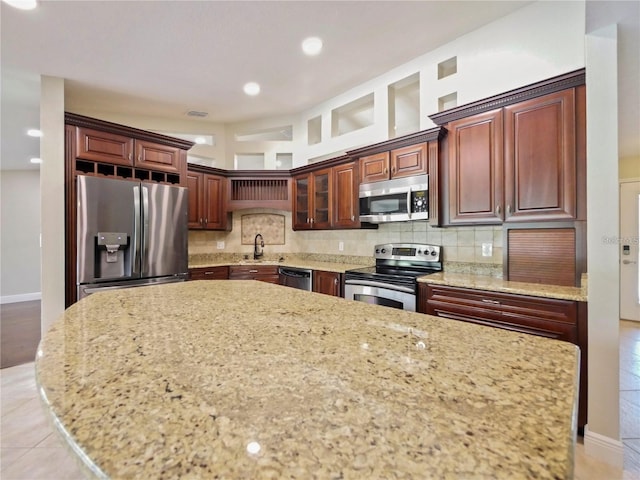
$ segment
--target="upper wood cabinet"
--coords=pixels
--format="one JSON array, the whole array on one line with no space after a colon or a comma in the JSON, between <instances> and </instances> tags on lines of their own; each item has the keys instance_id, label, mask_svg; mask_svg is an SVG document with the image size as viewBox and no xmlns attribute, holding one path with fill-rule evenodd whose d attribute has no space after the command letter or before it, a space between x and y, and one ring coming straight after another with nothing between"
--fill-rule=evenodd
<instances>
[{"instance_id":1,"label":"upper wood cabinet","mask_svg":"<svg viewBox=\"0 0 640 480\"><path fill-rule=\"evenodd\" d=\"M500 223L502 219L503 187L504 180L503 167L503 138L502 111L498 109L452 122L448 125L449 159L449 220L451 224L479 221L486 223Z\"/></svg>"},{"instance_id":2,"label":"upper wood cabinet","mask_svg":"<svg viewBox=\"0 0 640 480\"><path fill-rule=\"evenodd\" d=\"M505 202L505 220L533 220L542 217L549 220L562 219L572 219L576 217L576 124L575 89L570 89L509 106L504 108Z\"/></svg>"},{"instance_id":3,"label":"upper wood cabinet","mask_svg":"<svg viewBox=\"0 0 640 480\"><path fill-rule=\"evenodd\" d=\"M389 164L389 152L382 152L359 158L360 165L361 179L362 183L368 183L386 180L388 180L390 175Z\"/></svg>"},{"instance_id":4,"label":"upper wood cabinet","mask_svg":"<svg viewBox=\"0 0 640 480\"><path fill-rule=\"evenodd\" d=\"M181 149L171 146L93 129L78 127L76 134L76 157L83 159L114 164L139 167L176 173L180 171ZM182 161L186 162L186 155Z\"/></svg>"},{"instance_id":5,"label":"upper wood cabinet","mask_svg":"<svg viewBox=\"0 0 640 480\"><path fill-rule=\"evenodd\" d=\"M187 184L189 195L188 224L189 229L222 230L228 230L231 226L225 204L226 194L226 178L222 176L192 171L187 171Z\"/></svg>"},{"instance_id":6,"label":"upper wood cabinet","mask_svg":"<svg viewBox=\"0 0 640 480\"><path fill-rule=\"evenodd\" d=\"M136 140L134 144L135 148L135 156L134 163L136 166L171 172L175 172L179 171L181 155L181 150L177 148L142 140ZM186 163L186 155L184 160Z\"/></svg>"},{"instance_id":7,"label":"upper wood cabinet","mask_svg":"<svg viewBox=\"0 0 640 480\"><path fill-rule=\"evenodd\" d=\"M576 218L577 210L576 181L577 175L576 152L576 123L575 90L570 89L458 120L449 123L449 220L451 224L464 223L498 223L508 221L562 220Z\"/></svg>"},{"instance_id":8,"label":"upper wood cabinet","mask_svg":"<svg viewBox=\"0 0 640 480\"><path fill-rule=\"evenodd\" d=\"M412 176L427 173L428 169L427 143L421 143L416 145L412 145L366 156L360 158L361 183L368 183L386 180L393 178Z\"/></svg>"},{"instance_id":9,"label":"upper wood cabinet","mask_svg":"<svg viewBox=\"0 0 640 480\"><path fill-rule=\"evenodd\" d=\"M504 222L522 222L556 220L585 220L586 204L585 103L584 71L581 70L430 116L435 123L448 126L448 157L443 179L447 193L444 208L444 224L494 224Z\"/></svg>"},{"instance_id":10,"label":"upper wood cabinet","mask_svg":"<svg viewBox=\"0 0 640 480\"><path fill-rule=\"evenodd\" d=\"M115 164L133 166L134 139L130 137L88 128L76 127L76 158L80 158L95 161L101 161Z\"/></svg>"},{"instance_id":11,"label":"upper wood cabinet","mask_svg":"<svg viewBox=\"0 0 640 480\"><path fill-rule=\"evenodd\" d=\"M333 213L332 224L333 228L358 228L360 225L359 219L358 192L358 166L356 162L349 162L332 168L333 184Z\"/></svg>"},{"instance_id":12,"label":"upper wood cabinet","mask_svg":"<svg viewBox=\"0 0 640 480\"><path fill-rule=\"evenodd\" d=\"M326 168L317 171L305 174L299 175L293 177L294 202L293 207L293 229L327 229L331 227L332 217L332 195L333 185L331 168Z\"/></svg>"}]
</instances>

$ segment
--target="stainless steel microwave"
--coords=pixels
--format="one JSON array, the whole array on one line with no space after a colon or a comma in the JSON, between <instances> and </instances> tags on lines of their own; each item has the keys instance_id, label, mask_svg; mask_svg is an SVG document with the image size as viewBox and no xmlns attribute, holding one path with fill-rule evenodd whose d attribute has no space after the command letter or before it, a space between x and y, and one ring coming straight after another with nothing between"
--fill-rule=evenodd
<instances>
[{"instance_id":1,"label":"stainless steel microwave","mask_svg":"<svg viewBox=\"0 0 640 480\"><path fill-rule=\"evenodd\" d=\"M378 223L398 221L424 220L429 218L428 184L428 174L421 175L365 184L361 184L359 188L359 201L360 213L359 218L360 222Z\"/></svg>"}]
</instances>

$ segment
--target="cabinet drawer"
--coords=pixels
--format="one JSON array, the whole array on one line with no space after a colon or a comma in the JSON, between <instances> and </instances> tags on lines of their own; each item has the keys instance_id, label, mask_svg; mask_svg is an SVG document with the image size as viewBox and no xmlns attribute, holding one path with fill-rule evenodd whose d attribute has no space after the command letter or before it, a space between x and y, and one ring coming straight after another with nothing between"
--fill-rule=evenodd
<instances>
[{"instance_id":1,"label":"cabinet drawer","mask_svg":"<svg viewBox=\"0 0 640 480\"><path fill-rule=\"evenodd\" d=\"M455 319L553 338L569 341L573 343L577 343L577 303L572 301L471 290L460 288L427 285L427 314Z\"/></svg>"},{"instance_id":2,"label":"cabinet drawer","mask_svg":"<svg viewBox=\"0 0 640 480\"><path fill-rule=\"evenodd\" d=\"M221 266L217 267L210 267L194 268L189 270L189 274L190 280L216 280L223 279L225 280L229 278L229 267L225 266Z\"/></svg>"},{"instance_id":3,"label":"cabinet drawer","mask_svg":"<svg viewBox=\"0 0 640 480\"><path fill-rule=\"evenodd\" d=\"M275 284L279 283L278 268L276 265L270 266L241 265L243 266L229 266L229 278L233 280L257 280Z\"/></svg>"}]
</instances>

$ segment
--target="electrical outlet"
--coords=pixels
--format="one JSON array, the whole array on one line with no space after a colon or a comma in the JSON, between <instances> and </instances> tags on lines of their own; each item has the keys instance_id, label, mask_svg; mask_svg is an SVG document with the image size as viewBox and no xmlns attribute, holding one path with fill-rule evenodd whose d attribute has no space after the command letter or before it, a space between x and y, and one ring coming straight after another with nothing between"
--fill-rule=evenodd
<instances>
[{"instance_id":1,"label":"electrical outlet","mask_svg":"<svg viewBox=\"0 0 640 480\"><path fill-rule=\"evenodd\" d=\"M223 241L218 241L217 244L217 249L224 249L225 247L225 242Z\"/></svg>"},{"instance_id":2,"label":"electrical outlet","mask_svg":"<svg viewBox=\"0 0 640 480\"><path fill-rule=\"evenodd\" d=\"M339 247L338 245L339 251L344 251L344 243L343 241L339 241Z\"/></svg>"},{"instance_id":3,"label":"electrical outlet","mask_svg":"<svg viewBox=\"0 0 640 480\"><path fill-rule=\"evenodd\" d=\"M492 255L492 243L483 243L482 246L482 256L485 257L491 257Z\"/></svg>"}]
</instances>

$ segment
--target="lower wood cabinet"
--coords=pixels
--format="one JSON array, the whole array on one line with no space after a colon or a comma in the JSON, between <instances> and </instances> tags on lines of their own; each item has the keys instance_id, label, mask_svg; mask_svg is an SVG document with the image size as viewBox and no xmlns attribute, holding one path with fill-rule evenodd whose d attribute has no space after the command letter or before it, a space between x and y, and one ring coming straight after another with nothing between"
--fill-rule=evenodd
<instances>
[{"instance_id":1,"label":"lower wood cabinet","mask_svg":"<svg viewBox=\"0 0 640 480\"><path fill-rule=\"evenodd\" d=\"M342 277L340 273L334 272L314 270L313 273L313 291L319 293L341 297L342 295Z\"/></svg>"},{"instance_id":2,"label":"lower wood cabinet","mask_svg":"<svg viewBox=\"0 0 640 480\"><path fill-rule=\"evenodd\" d=\"M277 284L279 283L278 266L276 265L233 265L229 267L229 280L255 280Z\"/></svg>"},{"instance_id":3,"label":"lower wood cabinet","mask_svg":"<svg viewBox=\"0 0 640 480\"><path fill-rule=\"evenodd\" d=\"M189 280L216 280L223 279L225 280L229 278L229 266L216 266L214 267L203 267L193 268L189 269Z\"/></svg>"},{"instance_id":4,"label":"lower wood cabinet","mask_svg":"<svg viewBox=\"0 0 640 480\"><path fill-rule=\"evenodd\" d=\"M567 341L580 346L580 382L578 426L583 427L587 420L587 306L586 302L528 296L524 295L493 292L481 290L429 284L419 284L419 312L450 319L463 321Z\"/></svg>"}]
</instances>

